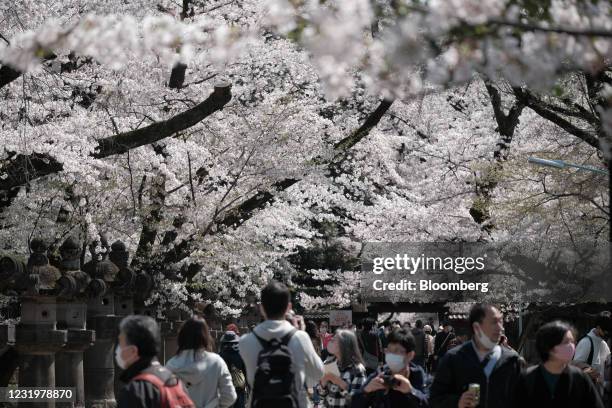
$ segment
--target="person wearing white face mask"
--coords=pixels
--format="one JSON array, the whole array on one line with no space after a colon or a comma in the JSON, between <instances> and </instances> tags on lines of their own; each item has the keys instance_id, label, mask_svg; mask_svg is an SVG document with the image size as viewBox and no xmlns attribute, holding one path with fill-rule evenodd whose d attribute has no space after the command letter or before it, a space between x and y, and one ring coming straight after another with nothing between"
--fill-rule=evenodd
<instances>
[{"instance_id":1,"label":"person wearing white face mask","mask_svg":"<svg viewBox=\"0 0 612 408\"><path fill-rule=\"evenodd\" d=\"M322 406L326 408L331 408L351 406L351 401L354 394L359 390L366 380L366 372L358 345L355 333L350 330L337 330L335 334L328 345L328 350L331 355L325 362L325 374L321 379L318 388L319 395L322 397Z\"/></svg>"},{"instance_id":2,"label":"person wearing white face mask","mask_svg":"<svg viewBox=\"0 0 612 408\"><path fill-rule=\"evenodd\" d=\"M404 329L396 329L388 335L388 344L385 350L385 367L370 376L360 391L353 396L351 408L405 408L428 407L428 401L424 391L424 382L425 374L422 368L412 362L415 354L415 341L412 333Z\"/></svg>"},{"instance_id":3,"label":"person wearing white face mask","mask_svg":"<svg viewBox=\"0 0 612 408\"><path fill-rule=\"evenodd\" d=\"M160 335L159 328L155 320L151 317L138 315L131 315L126 317L120 322L119 329L118 343L115 352L115 359L122 372L120 378L125 385L119 393L117 399L117 408L162 408L162 394L170 393L180 401L184 407L195 407L179 380L174 374L159 363L156 356L160 347Z\"/></svg>"},{"instance_id":4,"label":"person wearing white face mask","mask_svg":"<svg viewBox=\"0 0 612 408\"><path fill-rule=\"evenodd\" d=\"M531 367L521 375L515 391L516 396L513 407L520 408L537 408L544 407L567 408L573 407L590 408L603 408L603 404L595 386L586 373L580 369L570 364L575 352L573 329L565 323L558 321L553 321L542 326L536 334L536 348L542 361L539 365Z\"/></svg>"},{"instance_id":5,"label":"person wearing white face mask","mask_svg":"<svg viewBox=\"0 0 612 408\"><path fill-rule=\"evenodd\" d=\"M498 343L503 332L503 316L497 307L489 304L477 303L470 309L469 320L472 336L472 340L449 350L439 362L438 368L430 392L430 399L433 407L464 408L480 407L485 408L510 408L513 395L513 390L521 372L521 361L517 353L506 348L502 348ZM468 389L469 385L475 383L480 386L480 392L477 396L474 391Z\"/></svg>"}]
</instances>

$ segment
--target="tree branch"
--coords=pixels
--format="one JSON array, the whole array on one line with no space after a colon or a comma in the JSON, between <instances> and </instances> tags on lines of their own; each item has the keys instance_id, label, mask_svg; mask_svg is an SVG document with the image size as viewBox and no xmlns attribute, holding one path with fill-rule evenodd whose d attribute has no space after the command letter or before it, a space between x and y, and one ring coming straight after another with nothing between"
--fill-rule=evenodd
<instances>
[{"instance_id":1,"label":"tree branch","mask_svg":"<svg viewBox=\"0 0 612 408\"><path fill-rule=\"evenodd\" d=\"M171 136L178 132L193 126L215 112L221 110L231 100L231 87L228 83L215 86L214 92L203 102L188 110L176 115L165 121L157 122L143 128L110 136L99 140L97 149L90 155L96 158L104 158L112 155L121 154L135 148L154 143ZM8 161L4 166L0 167L0 208L7 207L18 192L20 187L35 179L59 172L63 170L63 165L50 155L42 153L34 153L30 155L19 155ZM2 178L5 173L7 177Z\"/></svg>"},{"instance_id":2,"label":"tree branch","mask_svg":"<svg viewBox=\"0 0 612 408\"><path fill-rule=\"evenodd\" d=\"M154 123L146 127L123 133L102 139L98 141L98 146L92 156L96 158L104 158L113 155L125 153L129 150L156 142L195 125L196 124L217 111L222 109L231 99L231 88L229 84L216 85L213 93L204 101L192 108L164 121Z\"/></svg>"},{"instance_id":3,"label":"tree branch","mask_svg":"<svg viewBox=\"0 0 612 408\"><path fill-rule=\"evenodd\" d=\"M4 65L0 68L0 88L4 87L18 78L22 75L22 72L16 70L8 66Z\"/></svg>"},{"instance_id":4,"label":"tree branch","mask_svg":"<svg viewBox=\"0 0 612 408\"><path fill-rule=\"evenodd\" d=\"M599 150L600 148L599 142L597 136L591 132L580 128L576 126L558 114L550 110L546 103L542 101L525 88L513 88L515 95L528 107L544 118L552 122L569 133L579 138L591 146Z\"/></svg>"},{"instance_id":5,"label":"tree branch","mask_svg":"<svg viewBox=\"0 0 612 408\"><path fill-rule=\"evenodd\" d=\"M63 170L63 164L46 154L36 153L29 155L24 155L20 154L9 159L7 164L0 169L0 208L7 207L17 195L21 186L27 185L31 180L49 175Z\"/></svg>"},{"instance_id":6,"label":"tree branch","mask_svg":"<svg viewBox=\"0 0 612 408\"><path fill-rule=\"evenodd\" d=\"M215 224L220 227L236 228L243 224L255 215L257 211L264 208L274 201L275 195L279 192L286 190L301 180L293 178L288 178L274 183L267 191L259 191L248 199L232 209L225 212L224 217ZM384 115L389 109L394 100L383 100L375 110L370 114L359 128L348 136L335 144L335 148L338 152L337 157L345 153L359 142L369 135L372 129L376 127ZM194 235L187 239L183 240L163 255L163 263L175 263L184 259L190 255L196 236ZM329 165L330 171L336 164L335 158ZM194 268L192 272L197 273L198 268Z\"/></svg>"},{"instance_id":7,"label":"tree branch","mask_svg":"<svg viewBox=\"0 0 612 408\"><path fill-rule=\"evenodd\" d=\"M335 144L334 148L342 153L350 149L351 148L364 138L368 136L371 130L376 127L384 115L390 108L394 101L393 99L383 99L379 104L375 111L370 114L362 125L354 132L350 135Z\"/></svg>"},{"instance_id":8,"label":"tree branch","mask_svg":"<svg viewBox=\"0 0 612 408\"><path fill-rule=\"evenodd\" d=\"M24 73L20 71L15 69L14 69L7 65L2 65L0 68L0 89L5 86L9 84L20 77ZM56 55L51 53L43 57L43 61L47 61L55 59Z\"/></svg>"},{"instance_id":9,"label":"tree branch","mask_svg":"<svg viewBox=\"0 0 612 408\"><path fill-rule=\"evenodd\" d=\"M612 31L605 29L576 29L568 27L548 27L532 24L528 24L496 19L492 19L487 22L488 25L497 25L518 28L527 31L545 32L552 33L567 34L573 36L602 37L607 38L612 38Z\"/></svg>"}]
</instances>

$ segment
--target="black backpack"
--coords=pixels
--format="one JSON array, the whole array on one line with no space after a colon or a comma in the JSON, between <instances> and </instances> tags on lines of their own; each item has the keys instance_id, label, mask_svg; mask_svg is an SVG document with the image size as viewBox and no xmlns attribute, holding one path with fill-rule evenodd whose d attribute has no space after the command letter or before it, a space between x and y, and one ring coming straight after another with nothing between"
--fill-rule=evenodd
<instances>
[{"instance_id":1,"label":"black backpack","mask_svg":"<svg viewBox=\"0 0 612 408\"><path fill-rule=\"evenodd\" d=\"M296 331L295 328L281 339L274 339L267 341L263 339L253 332L254 335L260 343L263 349L259 352L257 363L257 368L255 374L252 393L251 408L298 408L298 391L296 386L292 355L288 345L289 341Z\"/></svg>"}]
</instances>

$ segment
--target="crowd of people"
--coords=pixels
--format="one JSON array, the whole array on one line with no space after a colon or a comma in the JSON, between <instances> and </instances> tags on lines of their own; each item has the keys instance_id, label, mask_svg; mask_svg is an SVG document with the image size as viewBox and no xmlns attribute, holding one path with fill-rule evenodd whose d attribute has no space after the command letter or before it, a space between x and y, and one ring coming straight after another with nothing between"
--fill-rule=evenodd
<instances>
[{"instance_id":1,"label":"crowd of people","mask_svg":"<svg viewBox=\"0 0 612 408\"><path fill-rule=\"evenodd\" d=\"M374 319L367 319L357 328L338 328L332 331L326 321L318 325L292 313L289 289L279 282L271 282L261 291L261 312L264 320L241 337L237 325L229 325L217 348L204 318L196 315L184 323L178 335L178 352L163 366L158 360L160 333L155 320L145 316L127 316L120 324L116 357L117 363L123 370L121 378L125 385L117 397L118 408L196 407L201 408L261 408L352 407L356 408L469 407L505 408L554 407L610 408L610 348L608 343L612 326L610 313L600 313L592 330L577 341L574 329L563 321L553 321L542 325L536 333L535 345L540 359L539 365L528 366L523 358L509 346L504 334L503 315L495 305L475 304L469 312L470 339L456 335L448 321L437 327L433 321L409 323L385 322L379 325Z\"/></svg>"}]
</instances>

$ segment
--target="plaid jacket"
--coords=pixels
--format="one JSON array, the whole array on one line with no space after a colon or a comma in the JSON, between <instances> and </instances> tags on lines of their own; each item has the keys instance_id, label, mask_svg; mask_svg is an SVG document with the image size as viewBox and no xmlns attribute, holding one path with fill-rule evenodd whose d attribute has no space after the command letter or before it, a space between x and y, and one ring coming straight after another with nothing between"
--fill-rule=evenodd
<instances>
[{"instance_id":1,"label":"plaid jacket","mask_svg":"<svg viewBox=\"0 0 612 408\"><path fill-rule=\"evenodd\" d=\"M328 408L345 407L349 407L351 399L354 393L360 389L366 381L367 377L365 367L361 364L351 365L340 370L341 377L348 385L348 390L344 390L329 381L325 386L317 385L318 392L321 397L321 402L324 407Z\"/></svg>"}]
</instances>

